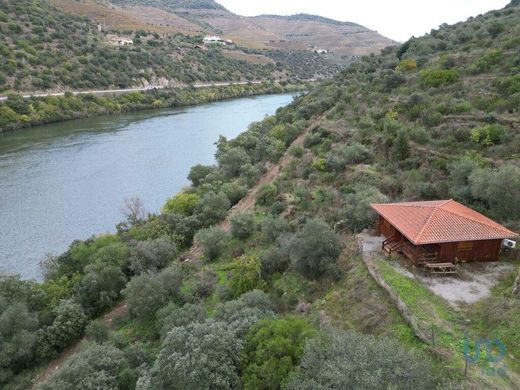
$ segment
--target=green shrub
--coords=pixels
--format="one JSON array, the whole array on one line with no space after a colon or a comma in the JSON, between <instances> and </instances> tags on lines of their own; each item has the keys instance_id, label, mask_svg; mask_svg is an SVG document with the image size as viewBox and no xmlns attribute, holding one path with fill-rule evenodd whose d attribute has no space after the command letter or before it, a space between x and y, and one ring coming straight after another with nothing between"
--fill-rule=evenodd
<instances>
[{"instance_id":1,"label":"green shrub","mask_svg":"<svg viewBox=\"0 0 520 390\"><path fill-rule=\"evenodd\" d=\"M242 381L245 389L280 389L295 366L299 364L300 357L303 353L306 340L314 335L314 330L305 320L295 317L285 317L262 320L252 327L246 336L242 358Z\"/></svg>"},{"instance_id":2,"label":"green shrub","mask_svg":"<svg viewBox=\"0 0 520 390\"><path fill-rule=\"evenodd\" d=\"M397 342L384 338L375 338L371 336L358 335L352 332L346 332L335 330L331 330L322 333L307 344L298 369L286 387L289 390L334 389L384 389L395 388L407 390L424 389L431 389L436 387L432 373L432 368L424 356L409 352L400 346Z\"/></svg>"},{"instance_id":3,"label":"green shrub","mask_svg":"<svg viewBox=\"0 0 520 390\"><path fill-rule=\"evenodd\" d=\"M247 212L243 212L241 213L234 214L229 218L231 227L231 235L235 238L241 239L245 239L252 235L256 229L256 224L254 214Z\"/></svg>"},{"instance_id":4,"label":"green shrub","mask_svg":"<svg viewBox=\"0 0 520 390\"><path fill-rule=\"evenodd\" d=\"M220 191L217 195L213 190L204 195L195 208L195 214L203 226L209 226L217 223L224 219L227 214L227 212L231 206L230 202L225 194Z\"/></svg>"},{"instance_id":5,"label":"green shrub","mask_svg":"<svg viewBox=\"0 0 520 390\"><path fill-rule=\"evenodd\" d=\"M438 87L445 84L452 84L459 80L459 72L455 69L441 69L435 70L424 70L420 72L421 81L424 85L428 87Z\"/></svg>"},{"instance_id":6,"label":"green shrub","mask_svg":"<svg viewBox=\"0 0 520 390\"><path fill-rule=\"evenodd\" d=\"M265 184L260 187L257 194L256 199L256 204L263 206L269 206L277 200L278 196L278 189L274 184L270 183L269 184Z\"/></svg>"},{"instance_id":7,"label":"green shrub","mask_svg":"<svg viewBox=\"0 0 520 390\"><path fill-rule=\"evenodd\" d=\"M240 297L244 293L257 289L261 290L261 289L265 288L265 284L261 277L261 262L257 255L252 255L248 256L244 255L227 264L225 269L231 271L231 277L230 284L231 296L234 298Z\"/></svg>"},{"instance_id":8,"label":"green shrub","mask_svg":"<svg viewBox=\"0 0 520 390\"><path fill-rule=\"evenodd\" d=\"M490 124L480 128L476 128L471 131L471 139L473 142L481 144L486 146L495 145L500 143L504 137L506 132L504 126L497 124Z\"/></svg>"},{"instance_id":9,"label":"green shrub","mask_svg":"<svg viewBox=\"0 0 520 390\"><path fill-rule=\"evenodd\" d=\"M166 214L171 213L175 213L183 215L188 216L192 214L200 199L197 194L184 193L180 193L175 196L167 200L161 211Z\"/></svg>"},{"instance_id":10,"label":"green shrub","mask_svg":"<svg viewBox=\"0 0 520 390\"><path fill-rule=\"evenodd\" d=\"M283 218L279 217L268 216L262 221L261 228L262 232L267 239L272 242L276 241L280 235L288 231L289 229L289 225L287 221Z\"/></svg>"},{"instance_id":11,"label":"green shrub","mask_svg":"<svg viewBox=\"0 0 520 390\"><path fill-rule=\"evenodd\" d=\"M140 387L145 389L164 390L172 388L172 383L178 389L199 389L203 390L216 389L229 389L240 388L239 370L240 366L240 353L242 349L242 344L230 327L223 323L210 320L203 323L192 323L186 326L173 328L166 337L162 345L156 361L150 373L150 377L147 385Z\"/></svg>"},{"instance_id":12,"label":"green shrub","mask_svg":"<svg viewBox=\"0 0 520 390\"><path fill-rule=\"evenodd\" d=\"M291 243L291 257L298 272L307 277L312 278L316 278L324 274L327 270L330 264L334 264L341 251L341 245L338 237L330 227L323 221L319 219L311 219L305 223L301 231L294 236Z\"/></svg>"},{"instance_id":13,"label":"green shrub","mask_svg":"<svg viewBox=\"0 0 520 390\"><path fill-rule=\"evenodd\" d=\"M227 233L218 227L210 227L212 228L203 229L197 232L195 236L195 243L201 246L204 253L205 259L209 261L213 260L218 257L221 253L226 243L228 237Z\"/></svg>"},{"instance_id":14,"label":"green shrub","mask_svg":"<svg viewBox=\"0 0 520 390\"><path fill-rule=\"evenodd\" d=\"M192 323L201 323L205 321L207 316L206 311L203 306L188 303L181 307L179 307L176 303L172 302L159 310L156 315L157 321L157 328L162 339L166 337L169 331L176 327L186 326Z\"/></svg>"}]
</instances>

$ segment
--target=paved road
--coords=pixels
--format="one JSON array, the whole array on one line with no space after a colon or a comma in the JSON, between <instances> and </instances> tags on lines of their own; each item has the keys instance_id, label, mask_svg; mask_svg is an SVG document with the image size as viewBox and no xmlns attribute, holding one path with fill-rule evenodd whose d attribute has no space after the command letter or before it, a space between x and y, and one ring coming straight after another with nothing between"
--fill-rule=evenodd
<instances>
[{"instance_id":1,"label":"paved road","mask_svg":"<svg viewBox=\"0 0 520 390\"><path fill-rule=\"evenodd\" d=\"M166 87L162 85L152 85L150 86L134 88L120 89L98 90L70 91L73 95L78 95L89 94L94 95L117 94L133 92L138 92L151 90L156 89L165 89ZM195 88L220 87L225 86L236 85L257 84L261 84L263 81L252 81L250 82L245 81L241 82L229 82L207 83L200 83L191 85ZM38 97L60 96L64 96L66 92L51 92L47 93L35 93L23 95L23 98ZM7 99L7 96L0 96L0 101L3 101ZM187 86L181 88L189 88Z\"/></svg>"}]
</instances>

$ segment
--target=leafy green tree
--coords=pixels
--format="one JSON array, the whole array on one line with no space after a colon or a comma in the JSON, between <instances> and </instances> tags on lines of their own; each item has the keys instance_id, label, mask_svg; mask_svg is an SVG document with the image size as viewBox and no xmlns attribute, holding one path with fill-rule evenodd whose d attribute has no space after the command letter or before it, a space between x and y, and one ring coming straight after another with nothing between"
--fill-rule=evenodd
<instances>
[{"instance_id":1,"label":"leafy green tree","mask_svg":"<svg viewBox=\"0 0 520 390\"><path fill-rule=\"evenodd\" d=\"M206 309L201 305L188 303L181 307L180 308L176 302L170 302L169 304L158 311L156 315L157 328L162 339L166 337L168 332L173 328L185 326L196 322L201 323L205 321L207 317Z\"/></svg>"},{"instance_id":2,"label":"leafy green tree","mask_svg":"<svg viewBox=\"0 0 520 390\"><path fill-rule=\"evenodd\" d=\"M256 289L261 289L265 287L264 282L261 277L261 263L259 258L255 255L248 256L243 255L227 265L226 264L226 269L231 271L230 287L232 296L236 298L249 291Z\"/></svg>"},{"instance_id":3,"label":"leafy green tree","mask_svg":"<svg viewBox=\"0 0 520 390\"><path fill-rule=\"evenodd\" d=\"M298 364L303 353L306 340L315 334L313 328L303 319L295 317L285 317L262 320L252 327L246 336L242 358L242 365L243 369L242 380L245 389L280 389L294 367Z\"/></svg>"},{"instance_id":4,"label":"leafy green tree","mask_svg":"<svg viewBox=\"0 0 520 390\"><path fill-rule=\"evenodd\" d=\"M195 209L195 214L201 223L205 226L209 226L217 223L224 219L230 207L230 202L225 194L221 192L217 194L211 190L210 192L206 193L199 202Z\"/></svg>"},{"instance_id":5,"label":"leafy green tree","mask_svg":"<svg viewBox=\"0 0 520 390\"><path fill-rule=\"evenodd\" d=\"M350 231L355 233L359 232L373 224L376 220L377 215L370 207L370 203L383 203L388 201L388 197L383 194L375 187L367 185L358 185L353 187L352 192L345 195L343 201L343 207L341 213L341 225L345 227Z\"/></svg>"},{"instance_id":6,"label":"leafy green tree","mask_svg":"<svg viewBox=\"0 0 520 390\"><path fill-rule=\"evenodd\" d=\"M230 217L231 231L231 235L235 238L241 239L245 239L252 235L256 228L256 223L254 218L254 214L247 212L240 213L234 214Z\"/></svg>"},{"instance_id":7,"label":"leafy green tree","mask_svg":"<svg viewBox=\"0 0 520 390\"><path fill-rule=\"evenodd\" d=\"M386 339L335 330L330 330L321 333L307 344L298 369L286 387L287 390L363 389L385 390L390 388L416 390L436 388L431 367L423 356L407 351L396 342Z\"/></svg>"},{"instance_id":8,"label":"leafy green tree","mask_svg":"<svg viewBox=\"0 0 520 390\"><path fill-rule=\"evenodd\" d=\"M274 184L270 183L269 184L265 184L260 187L257 194L256 199L256 204L263 206L269 206L273 204L277 200L278 196L278 189Z\"/></svg>"},{"instance_id":9,"label":"leafy green tree","mask_svg":"<svg viewBox=\"0 0 520 390\"><path fill-rule=\"evenodd\" d=\"M191 215L194 211L196 206L200 199L198 195L193 193L188 193L182 192L171 198L167 200L166 204L162 207L162 212L166 214L173 213L179 214L187 216Z\"/></svg>"},{"instance_id":10,"label":"leafy green tree","mask_svg":"<svg viewBox=\"0 0 520 390\"><path fill-rule=\"evenodd\" d=\"M520 168L510 164L502 165L498 170L485 168L474 170L469 177L469 181L473 197L485 201L491 213L504 220L512 220L520 218L520 204L518 201L518 194L520 194Z\"/></svg>"},{"instance_id":11,"label":"leafy green tree","mask_svg":"<svg viewBox=\"0 0 520 390\"><path fill-rule=\"evenodd\" d=\"M338 237L330 227L323 220L317 219L311 219L306 222L301 231L296 234L292 240L291 245L291 257L294 263L296 270L306 277L311 278L317 278L324 274L331 265L334 264L341 251L341 244Z\"/></svg>"},{"instance_id":12,"label":"leafy green tree","mask_svg":"<svg viewBox=\"0 0 520 390\"><path fill-rule=\"evenodd\" d=\"M123 352L116 348L107 344L99 345L94 343L89 345L77 354L68 359L61 368L54 373L37 388L40 390L78 390L82 389L89 390L109 390L118 388L118 379L120 372L126 367L126 361Z\"/></svg>"},{"instance_id":13,"label":"leafy green tree","mask_svg":"<svg viewBox=\"0 0 520 390\"><path fill-rule=\"evenodd\" d=\"M124 295L128 302L130 314L135 318L142 319L147 319L152 317L160 307L164 306L168 301L173 300L177 303L182 303L182 295L180 290L183 280L182 271L176 266L172 266L155 275L143 274L133 278L127 285L124 291Z\"/></svg>"},{"instance_id":14,"label":"leafy green tree","mask_svg":"<svg viewBox=\"0 0 520 390\"><path fill-rule=\"evenodd\" d=\"M81 336L87 323L87 318L82 307L78 304L71 301L63 300L55 310L55 317L53 323L49 326L38 331L38 355L43 358L53 357L66 346Z\"/></svg>"},{"instance_id":15,"label":"leafy green tree","mask_svg":"<svg viewBox=\"0 0 520 390\"><path fill-rule=\"evenodd\" d=\"M402 161L407 159L410 155L410 149L409 142L407 134L404 130L400 130L395 139L393 147L393 156L394 160L398 161Z\"/></svg>"},{"instance_id":16,"label":"leafy green tree","mask_svg":"<svg viewBox=\"0 0 520 390\"><path fill-rule=\"evenodd\" d=\"M173 328L168 334L162 345L156 361L151 371L148 384L145 388L157 390L170 389L188 390L231 389L240 388L240 379L239 375L240 363L240 353L242 349L242 342L236 338L232 329L224 323L210 320L203 323L192 323L186 326Z\"/></svg>"},{"instance_id":17,"label":"leafy green tree","mask_svg":"<svg viewBox=\"0 0 520 390\"><path fill-rule=\"evenodd\" d=\"M239 175L242 169L242 167L250 163L250 158L244 149L240 147L233 147L228 149L218 157L219 167L230 177L235 177Z\"/></svg>"},{"instance_id":18,"label":"leafy green tree","mask_svg":"<svg viewBox=\"0 0 520 390\"><path fill-rule=\"evenodd\" d=\"M195 243L201 246L204 253L205 259L209 261L213 260L219 256L224 248L228 237L227 233L219 227L210 227L210 228L199 230L195 236Z\"/></svg>"},{"instance_id":19,"label":"leafy green tree","mask_svg":"<svg viewBox=\"0 0 520 390\"><path fill-rule=\"evenodd\" d=\"M156 239L150 239L137 242L134 248L132 249L131 254L128 260L129 264L129 267L134 274L139 274L147 271L156 272L160 269L165 267L174 257L177 253L177 247L173 241L167 236L163 236Z\"/></svg>"},{"instance_id":20,"label":"leafy green tree","mask_svg":"<svg viewBox=\"0 0 520 390\"><path fill-rule=\"evenodd\" d=\"M199 164L192 167L188 176L188 178L192 183L194 187L196 187L200 186L205 178L216 170L216 167L212 166L207 166L201 165Z\"/></svg>"}]
</instances>

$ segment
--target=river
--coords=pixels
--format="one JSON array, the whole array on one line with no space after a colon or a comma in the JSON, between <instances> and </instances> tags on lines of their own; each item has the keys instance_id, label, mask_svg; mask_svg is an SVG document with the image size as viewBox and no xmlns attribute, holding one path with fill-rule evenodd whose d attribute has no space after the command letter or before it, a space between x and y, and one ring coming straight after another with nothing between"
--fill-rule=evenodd
<instances>
[{"instance_id":1,"label":"river","mask_svg":"<svg viewBox=\"0 0 520 390\"><path fill-rule=\"evenodd\" d=\"M292 102L292 94L244 98L179 109L158 110L77 120L25 129L0 135L0 271L20 274L22 278L42 280L40 262L47 253L57 254L64 251L74 239L85 239L97 233L115 231L115 225L123 219L121 209L125 199L137 196L143 201L147 211L156 213L167 199L188 184L187 175L194 164L214 164L215 143L220 134L232 139L245 130L249 124L275 112L277 108Z\"/></svg>"}]
</instances>

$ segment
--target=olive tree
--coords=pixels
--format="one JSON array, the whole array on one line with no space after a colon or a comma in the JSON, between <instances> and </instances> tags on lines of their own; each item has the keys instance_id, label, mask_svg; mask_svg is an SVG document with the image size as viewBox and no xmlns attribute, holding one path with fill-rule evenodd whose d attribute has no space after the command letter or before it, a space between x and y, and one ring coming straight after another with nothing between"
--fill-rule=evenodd
<instances>
[{"instance_id":1,"label":"olive tree","mask_svg":"<svg viewBox=\"0 0 520 390\"><path fill-rule=\"evenodd\" d=\"M436 387L431 372L432 368L424 356L405 350L399 343L385 338L375 338L371 336L359 335L353 332L347 332L336 330L327 330L308 342L299 367L286 388L288 390L365 389L383 390L390 389L431 389Z\"/></svg>"},{"instance_id":2,"label":"olive tree","mask_svg":"<svg viewBox=\"0 0 520 390\"><path fill-rule=\"evenodd\" d=\"M311 278L316 278L325 273L332 264L334 264L341 251L341 244L338 237L330 227L322 219L312 219L307 221L301 231L294 236L291 243L291 257L297 270L306 277Z\"/></svg>"}]
</instances>

